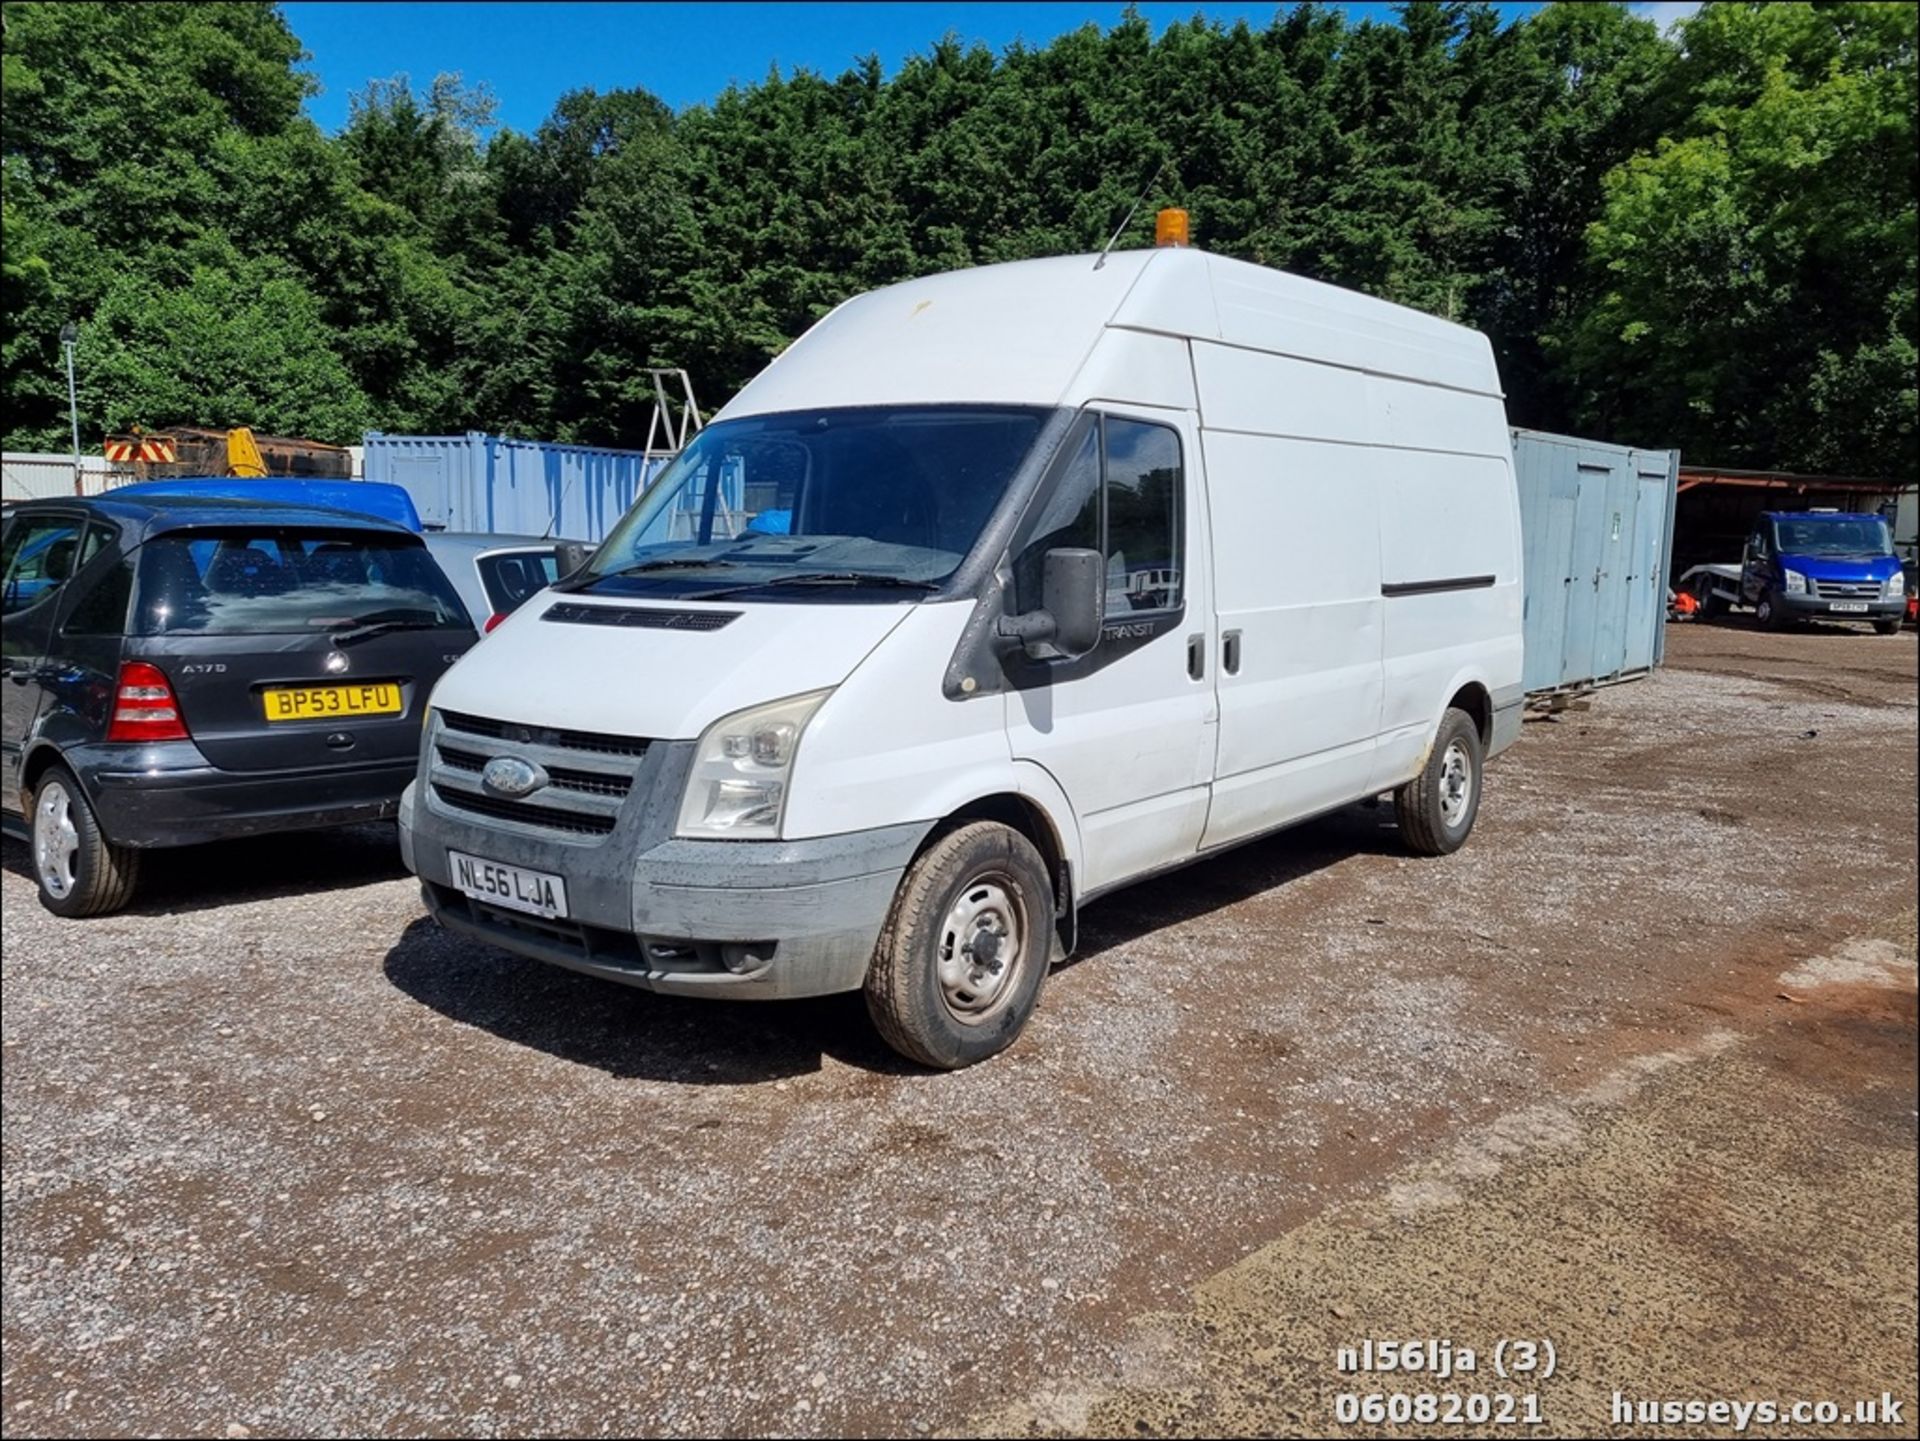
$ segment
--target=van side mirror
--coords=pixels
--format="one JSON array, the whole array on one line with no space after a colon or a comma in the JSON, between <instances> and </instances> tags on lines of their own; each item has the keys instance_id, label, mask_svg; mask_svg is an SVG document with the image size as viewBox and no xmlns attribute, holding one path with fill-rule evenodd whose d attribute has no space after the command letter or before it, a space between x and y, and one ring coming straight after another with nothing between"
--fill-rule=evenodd
<instances>
[{"instance_id":1,"label":"van side mirror","mask_svg":"<svg viewBox=\"0 0 1920 1441\"><path fill-rule=\"evenodd\" d=\"M1020 615L1000 619L998 635L1019 642L1029 657L1076 659L1090 653L1098 643L1104 624L1106 562L1099 550L1056 547L1043 556L1041 608Z\"/></svg>"},{"instance_id":2,"label":"van side mirror","mask_svg":"<svg viewBox=\"0 0 1920 1441\"><path fill-rule=\"evenodd\" d=\"M578 541L561 541L556 544L556 558L557 578L563 579L577 571L590 559L594 548Z\"/></svg>"}]
</instances>

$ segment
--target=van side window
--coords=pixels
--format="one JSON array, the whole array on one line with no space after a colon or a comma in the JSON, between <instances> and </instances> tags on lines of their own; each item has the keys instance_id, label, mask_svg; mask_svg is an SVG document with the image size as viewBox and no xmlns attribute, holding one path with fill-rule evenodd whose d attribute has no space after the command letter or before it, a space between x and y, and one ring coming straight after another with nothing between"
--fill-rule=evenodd
<instances>
[{"instance_id":1,"label":"van side window","mask_svg":"<svg viewBox=\"0 0 1920 1441\"><path fill-rule=\"evenodd\" d=\"M1183 592L1180 560L1183 481L1179 437L1169 426L1100 415L1089 422L1014 562L1015 602L1020 611L1038 607L1044 554L1054 548L1089 548L1101 551L1107 558L1106 613L1113 620L1179 608Z\"/></svg>"},{"instance_id":2,"label":"van side window","mask_svg":"<svg viewBox=\"0 0 1920 1441\"><path fill-rule=\"evenodd\" d=\"M1178 608L1182 591L1179 524L1182 488L1181 457L1177 433L1168 427L1109 416L1105 421L1108 585L1106 608L1109 617Z\"/></svg>"},{"instance_id":3,"label":"van side window","mask_svg":"<svg viewBox=\"0 0 1920 1441\"><path fill-rule=\"evenodd\" d=\"M1088 422L1078 440L1069 442L1073 452L1030 530L1031 538L1022 548L1014 563L1014 586L1017 609L1023 611L1039 606L1044 554L1054 548L1101 549L1100 439L1098 422Z\"/></svg>"}]
</instances>

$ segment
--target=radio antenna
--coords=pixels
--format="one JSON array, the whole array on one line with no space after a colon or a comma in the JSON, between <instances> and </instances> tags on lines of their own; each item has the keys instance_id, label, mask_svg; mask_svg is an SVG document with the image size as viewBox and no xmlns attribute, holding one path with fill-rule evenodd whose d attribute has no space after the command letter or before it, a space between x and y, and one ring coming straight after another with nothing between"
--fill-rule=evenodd
<instances>
[{"instance_id":1,"label":"radio antenna","mask_svg":"<svg viewBox=\"0 0 1920 1441\"><path fill-rule=\"evenodd\" d=\"M1129 225L1142 204L1159 180L1169 161L1164 159L1146 184L1120 224L1111 235L1100 252L1093 267L1096 271L1103 267L1108 254Z\"/></svg>"}]
</instances>

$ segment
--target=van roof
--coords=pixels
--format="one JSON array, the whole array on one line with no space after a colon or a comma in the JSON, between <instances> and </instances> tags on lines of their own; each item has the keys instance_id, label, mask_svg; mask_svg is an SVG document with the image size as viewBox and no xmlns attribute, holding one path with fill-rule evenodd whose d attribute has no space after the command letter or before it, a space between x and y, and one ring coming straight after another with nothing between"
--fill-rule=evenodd
<instances>
[{"instance_id":1,"label":"van roof","mask_svg":"<svg viewBox=\"0 0 1920 1441\"><path fill-rule=\"evenodd\" d=\"M1808 511L1768 511L1762 513L1769 518L1776 520L1809 521L1876 520L1884 519L1878 513L1829 510Z\"/></svg>"},{"instance_id":2,"label":"van roof","mask_svg":"<svg viewBox=\"0 0 1920 1441\"><path fill-rule=\"evenodd\" d=\"M923 277L853 297L815 325L724 408L719 417L858 404L934 403L1061 404L1104 329L1109 327L1225 344L1496 397L1502 395L1490 345L1481 333L1406 307L1272 269L1189 248L1111 252L1097 269L1091 254L1012 262Z\"/></svg>"}]
</instances>

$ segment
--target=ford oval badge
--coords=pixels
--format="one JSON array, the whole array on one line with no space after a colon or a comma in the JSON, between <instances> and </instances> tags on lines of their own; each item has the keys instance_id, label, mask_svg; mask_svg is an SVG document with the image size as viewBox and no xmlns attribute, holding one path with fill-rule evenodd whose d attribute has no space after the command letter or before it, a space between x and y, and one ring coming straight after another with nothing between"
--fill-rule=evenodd
<instances>
[{"instance_id":1,"label":"ford oval badge","mask_svg":"<svg viewBox=\"0 0 1920 1441\"><path fill-rule=\"evenodd\" d=\"M483 769L481 777L483 788L498 795L517 798L530 794L548 783L548 776L541 767L517 757L503 756L491 759Z\"/></svg>"}]
</instances>

